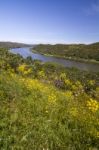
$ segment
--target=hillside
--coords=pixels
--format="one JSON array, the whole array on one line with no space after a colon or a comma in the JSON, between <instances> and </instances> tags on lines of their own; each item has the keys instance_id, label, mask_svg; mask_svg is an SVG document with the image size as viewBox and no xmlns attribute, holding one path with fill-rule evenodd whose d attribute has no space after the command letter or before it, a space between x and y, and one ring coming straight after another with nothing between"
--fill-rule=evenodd
<instances>
[{"instance_id":1,"label":"hillside","mask_svg":"<svg viewBox=\"0 0 99 150\"><path fill-rule=\"evenodd\" d=\"M27 44L21 43L9 42L0 42L0 48L14 48L23 47L27 47L32 46Z\"/></svg>"},{"instance_id":2,"label":"hillside","mask_svg":"<svg viewBox=\"0 0 99 150\"><path fill-rule=\"evenodd\" d=\"M66 58L80 60L92 60L99 61L99 43L94 43L89 45L79 44L63 45L64 44L48 45L43 45L41 44L34 47L36 48L32 48L37 52L38 52L42 54L45 54L54 56Z\"/></svg>"},{"instance_id":3,"label":"hillside","mask_svg":"<svg viewBox=\"0 0 99 150\"><path fill-rule=\"evenodd\" d=\"M43 63L39 61L32 61L30 58L24 59L21 56L10 53L7 49L0 49L0 150L6 149L25 150L72 150L86 150L99 149L99 73L92 73L81 71L74 69L65 68L61 66L51 63Z\"/></svg>"}]
</instances>

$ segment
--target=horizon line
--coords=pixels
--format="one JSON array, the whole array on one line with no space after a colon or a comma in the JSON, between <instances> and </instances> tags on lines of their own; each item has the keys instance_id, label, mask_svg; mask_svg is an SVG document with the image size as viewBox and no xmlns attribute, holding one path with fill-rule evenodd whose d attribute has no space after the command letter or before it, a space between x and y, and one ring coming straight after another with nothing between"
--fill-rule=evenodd
<instances>
[{"instance_id":1,"label":"horizon line","mask_svg":"<svg viewBox=\"0 0 99 150\"><path fill-rule=\"evenodd\" d=\"M29 42L31 43L27 42L25 42L21 41L23 42L19 41L9 41L3 40L5 41L0 41L0 42L9 43L16 43L21 44L34 45L43 45L41 44L48 45L55 45L59 44L66 45L80 45L78 44L83 45L88 45L96 43L99 43L99 41L93 42L82 42L84 43L80 42L72 42L74 43L70 42L67 43L63 42L53 42L55 43L47 42L39 42L35 43Z\"/></svg>"}]
</instances>

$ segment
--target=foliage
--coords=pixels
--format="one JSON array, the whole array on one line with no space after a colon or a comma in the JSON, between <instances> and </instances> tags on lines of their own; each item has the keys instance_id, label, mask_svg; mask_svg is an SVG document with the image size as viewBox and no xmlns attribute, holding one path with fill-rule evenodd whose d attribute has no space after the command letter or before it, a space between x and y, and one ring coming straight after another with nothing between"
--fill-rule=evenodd
<instances>
[{"instance_id":1,"label":"foliage","mask_svg":"<svg viewBox=\"0 0 99 150\"><path fill-rule=\"evenodd\" d=\"M66 69L56 65L48 63L44 64L38 61L30 61L26 60L19 56L11 54L5 49L1 49L0 52L0 150L13 150L11 149L19 150L57 150L88 150L99 149L99 87L98 83L99 75L98 73L94 73L82 72L78 70L70 69Z\"/></svg>"},{"instance_id":2,"label":"foliage","mask_svg":"<svg viewBox=\"0 0 99 150\"><path fill-rule=\"evenodd\" d=\"M43 45L41 44L34 47L33 50L35 50L40 53L45 54L56 56L66 58L73 59L71 58L75 59L80 60L78 59L83 60L94 60L99 61L99 43L93 43L95 44L86 45L82 44L78 44L77 46L77 44L65 45L61 44L51 45Z\"/></svg>"}]
</instances>

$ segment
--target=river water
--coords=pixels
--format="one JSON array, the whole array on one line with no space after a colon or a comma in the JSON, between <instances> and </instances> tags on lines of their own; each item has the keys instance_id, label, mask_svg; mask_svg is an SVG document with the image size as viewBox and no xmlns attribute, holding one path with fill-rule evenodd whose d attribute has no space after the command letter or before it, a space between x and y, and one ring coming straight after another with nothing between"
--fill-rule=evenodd
<instances>
[{"instance_id":1,"label":"river water","mask_svg":"<svg viewBox=\"0 0 99 150\"><path fill-rule=\"evenodd\" d=\"M30 57L34 60L35 59L40 60L44 62L52 62L57 63L66 67L72 67L82 70L94 72L99 72L99 64L92 63L88 63L71 60L68 60L60 58L58 58L50 56L45 56L41 54L38 54L37 52L37 54L30 51L30 48L14 48L9 51L15 54L19 54L25 58L29 57L27 56L32 56Z\"/></svg>"}]
</instances>

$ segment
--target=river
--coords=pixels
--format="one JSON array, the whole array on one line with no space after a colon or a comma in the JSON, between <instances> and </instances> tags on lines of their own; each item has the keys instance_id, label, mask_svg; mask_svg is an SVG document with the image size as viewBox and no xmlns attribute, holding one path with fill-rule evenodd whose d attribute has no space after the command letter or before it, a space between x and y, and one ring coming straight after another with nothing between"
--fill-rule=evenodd
<instances>
[{"instance_id":1,"label":"river","mask_svg":"<svg viewBox=\"0 0 99 150\"><path fill-rule=\"evenodd\" d=\"M12 48L14 49L10 49L10 53L11 52L15 54L19 54L25 58L29 57L27 56L32 56L30 57L34 60L35 59L40 60L44 62L52 62L57 63L66 67L72 67L82 70L94 72L99 72L99 64L92 63L88 63L71 60L68 60L60 58L58 58L50 56L45 56L41 54L38 54L37 52L37 54L30 51L30 48Z\"/></svg>"}]
</instances>

